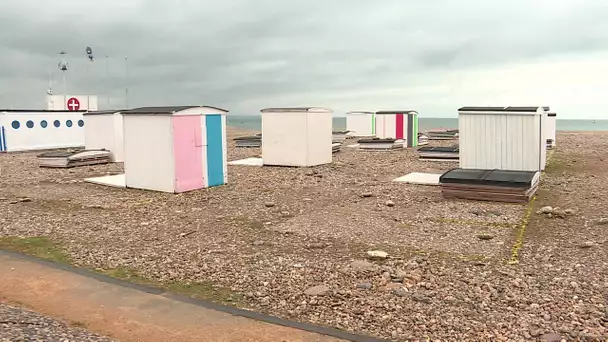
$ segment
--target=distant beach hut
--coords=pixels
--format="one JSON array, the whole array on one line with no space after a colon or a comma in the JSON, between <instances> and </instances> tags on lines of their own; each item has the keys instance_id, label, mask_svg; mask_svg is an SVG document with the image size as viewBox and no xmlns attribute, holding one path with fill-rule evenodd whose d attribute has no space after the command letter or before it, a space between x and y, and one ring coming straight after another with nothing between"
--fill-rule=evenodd
<instances>
[{"instance_id":1,"label":"distant beach hut","mask_svg":"<svg viewBox=\"0 0 608 342\"><path fill-rule=\"evenodd\" d=\"M459 118L459 151L460 169L470 169L524 171L539 171L544 169L546 164L546 142L543 125L545 112L544 107L463 107L458 110Z\"/></svg>"},{"instance_id":2,"label":"distant beach hut","mask_svg":"<svg viewBox=\"0 0 608 342\"><path fill-rule=\"evenodd\" d=\"M84 130L83 111L53 110L26 110L0 109L0 152L26 151L61 148L81 147L85 145Z\"/></svg>"},{"instance_id":3,"label":"distant beach hut","mask_svg":"<svg viewBox=\"0 0 608 342\"><path fill-rule=\"evenodd\" d=\"M381 139L386 139L391 138L399 140L402 139L406 141L406 147L414 147L418 146L418 113L412 110L394 111L390 111L379 111L375 112L375 136Z\"/></svg>"},{"instance_id":4,"label":"distant beach hut","mask_svg":"<svg viewBox=\"0 0 608 342\"><path fill-rule=\"evenodd\" d=\"M91 111L83 114L85 125L85 149L89 150L102 149L110 151L110 162L124 162L124 148L123 125L123 117L119 111L115 110L108 110L106 111Z\"/></svg>"},{"instance_id":5,"label":"distant beach hut","mask_svg":"<svg viewBox=\"0 0 608 342\"><path fill-rule=\"evenodd\" d=\"M371 137L375 136L375 113L368 111L352 111L346 113L346 128L349 132L349 135L357 137Z\"/></svg>"},{"instance_id":6,"label":"distant beach hut","mask_svg":"<svg viewBox=\"0 0 608 342\"><path fill-rule=\"evenodd\" d=\"M547 124L547 137L546 135L547 142L547 146L553 149L556 145L556 113L548 113L546 122Z\"/></svg>"},{"instance_id":7,"label":"distant beach hut","mask_svg":"<svg viewBox=\"0 0 608 342\"><path fill-rule=\"evenodd\" d=\"M227 179L226 116L227 110L206 106L181 106L177 107L146 107L122 111L124 131L124 153L125 187L177 193L225 184Z\"/></svg>"},{"instance_id":8,"label":"distant beach hut","mask_svg":"<svg viewBox=\"0 0 608 342\"><path fill-rule=\"evenodd\" d=\"M269 108L261 110L262 116L262 159L264 165L307 167L332 163L332 110L323 108L305 107L307 108Z\"/></svg>"}]
</instances>

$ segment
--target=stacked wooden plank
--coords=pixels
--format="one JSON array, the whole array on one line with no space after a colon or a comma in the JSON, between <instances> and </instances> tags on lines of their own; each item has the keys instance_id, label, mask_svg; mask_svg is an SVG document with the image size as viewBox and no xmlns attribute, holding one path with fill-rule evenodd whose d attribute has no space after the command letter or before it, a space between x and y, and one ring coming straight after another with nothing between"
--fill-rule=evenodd
<instances>
[{"instance_id":1,"label":"stacked wooden plank","mask_svg":"<svg viewBox=\"0 0 608 342\"><path fill-rule=\"evenodd\" d=\"M434 161L459 161L459 146L457 145L447 147L422 147L418 149L419 160Z\"/></svg>"},{"instance_id":2,"label":"stacked wooden plank","mask_svg":"<svg viewBox=\"0 0 608 342\"><path fill-rule=\"evenodd\" d=\"M343 144L339 142L335 142L333 143L332 144L332 153L336 153L340 151Z\"/></svg>"},{"instance_id":3,"label":"stacked wooden plank","mask_svg":"<svg viewBox=\"0 0 608 342\"><path fill-rule=\"evenodd\" d=\"M258 134L247 136L238 137L233 139L235 141L236 147L261 147L262 141L262 136L259 132Z\"/></svg>"},{"instance_id":4,"label":"stacked wooden plank","mask_svg":"<svg viewBox=\"0 0 608 342\"><path fill-rule=\"evenodd\" d=\"M388 151L398 149L403 149L405 141L402 139L398 139L400 140L389 138L385 139L375 138L370 138L366 139L362 139L358 140L358 149L362 150L379 151Z\"/></svg>"},{"instance_id":5,"label":"stacked wooden plank","mask_svg":"<svg viewBox=\"0 0 608 342\"><path fill-rule=\"evenodd\" d=\"M106 150L79 150L75 151L55 151L43 153L37 156L37 158L40 167L59 168L68 168L80 166L100 164L106 164L110 162L110 151Z\"/></svg>"},{"instance_id":6,"label":"stacked wooden plank","mask_svg":"<svg viewBox=\"0 0 608 342\"><path fill-rule=\"evenodd\" d=\"M420 133L418 135L418 146L421 146L428 145L429 141L429 137L427 135Z\"/></svg>"},{"instance_id":7,"label":"stacked wooden plank","mask_svg":"<svg viewBox=\"0 0 608 342\"><path fill-rule=\"evenodd\" d=\"M459 130L457 129L447 129L445 130L432 130L427 132L428 139L431 140L455 140L458 136Z\"/></svg>"},{"instance_id":8,"label":"stacked wooden plank","mask_svg":"<svg viewBox=\"0 0 608 342\"><path fill-rule=\"evenodd\" d=\"M343 143L347 137L350 131L346 130L336 130L332 131L332 142L337 143Z\"/></svg>"},{"instance_id":9,"label":"stacked wooden plank","mask_svg":"<svg viewBox=\"0 0 608 342\"><path fill-rule=\"evenodd\" d=\"M454 198L486 201L520 203L525 203L529 201L537 190L540 182L540 172L536 171L516 171L494 170L460 169L458 168L446 172L440 178L440 186L442 194L446 198Z\"/></svg>"}]
</instances>

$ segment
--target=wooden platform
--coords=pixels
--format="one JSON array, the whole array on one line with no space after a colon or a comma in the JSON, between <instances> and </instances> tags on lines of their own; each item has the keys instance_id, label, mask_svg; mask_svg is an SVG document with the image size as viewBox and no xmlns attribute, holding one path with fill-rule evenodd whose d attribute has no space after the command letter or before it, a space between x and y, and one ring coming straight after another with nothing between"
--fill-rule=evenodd
<instances>
[{"instance_id":1,"label":"wooden platform","mask_svg":"<svg viewBox=\"0 0 608 342\"><path fill-rule=\"evenodd\" d=\"M37 158L40 167L55 168L68 168L91 165L106 164L110 162L110 151L104 150L78 150L76 151L55 151L43 153L37 156Z\"/></svg>"},{"instance_id":2,"label":"wooden platform","mask_svg":"<svg viewBox=\"0 0 608 342\"><path fill-rule=\"evenodd\" d=\"M440 186L442 194L445 198L454 198L474 200L516 203L525 203L529 201L536 192L539 186L540 180L540 172L520 171L489 170L453 169L443 174L440 178Z\"/></svg>"}]
</instances>

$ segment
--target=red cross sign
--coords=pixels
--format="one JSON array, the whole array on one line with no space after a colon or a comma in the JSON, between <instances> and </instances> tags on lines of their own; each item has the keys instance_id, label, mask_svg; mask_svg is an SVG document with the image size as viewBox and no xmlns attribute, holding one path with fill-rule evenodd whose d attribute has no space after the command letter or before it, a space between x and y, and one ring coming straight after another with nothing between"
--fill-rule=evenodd
<instances>
[{"instance_id":1,"label":"red cross sign","mask_svg":"<svg viewBox=\"0 0 608 342\"><path fill-rule=\"evenodd\" d=\"M78 99L73 97L67 101L67 106L69 111L78 111L80 108L80 103Z\"/></svg>"}]
</instances>

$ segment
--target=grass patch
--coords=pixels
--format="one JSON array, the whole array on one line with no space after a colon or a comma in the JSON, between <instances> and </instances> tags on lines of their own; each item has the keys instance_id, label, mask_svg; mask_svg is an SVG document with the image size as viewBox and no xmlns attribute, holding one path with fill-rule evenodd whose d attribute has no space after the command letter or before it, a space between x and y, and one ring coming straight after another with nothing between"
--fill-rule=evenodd
<instances>
[{"instance_id":1,"label":"grass patch","mask_svg":"<svg viewBox=\"0 0 608 342\"><path fill-rule=\"evenodd\" d=\"M513 265L519 264L519 252L523 246L525 237L526 229L527 229L530 217L535 208L536 196L534 196L531 200L527 207L523 217L517 230L516 239L511 251L511 256L509 260L508 264Z\"/></svg>"},{"instance_id":2,"label":"grass patch","mask_svg":"<svg viewBox=\"0 0 608 342\"><path fill-rule=\"evenodd\" d=\"M208 300L217 303L227 305L235 305L243 300L242 296L227 288L219 286L210 282L199 282L195 283L176 281L165 283L160 282L156 280L145 277L135 270L127 267L118 267L116 268L101 270L98 269L97 272L122 280L133 283L161 288L170 292L204 300Z\"/></svg>"},{"instance_id":3,"label":"grass patch","mask_svg":"<svg viewBox=\"0 0 608 342\"><path fill-rule=\"evenodd\" d=\"M116 268L99 270L95 270L101 273L107 275L111 277L123 280L128 282L140 284L160 287L160 283L151 280L147 278L142 276L136 271L132 269L124 267L118 267Z\"/></svg>"},{"instance_id":4,"label":"grass patch","mask_svg":"<svg viewBox=\"0 0 608 342\"><path fill-rule=\"evenodd\" d=\"M513 224L500 222L491 222L476 220L465 220L445 218L431 218L428 220L440 223L451 223L458 224L475 225L479 225L491 227L512 228L516 225Z\"/></svg>"},{"instance_id":5,"label":"grass patch","mask_svg":"<svg viewBox=\"0 0 608 342\"><path fill-rule=\"evenodd\" d=\"M470 254L472 255L460 255L459 254L458 259L462 261L473 262L478 262L487 261L491 259L490 257L482 255Z\"/></svg>"},{"instance_id":6,"label":"grass patch","mask_svg":"<svg viewBox=\"0 0 608 342\"><path fill-rule=\"evenodd\" d=\"M95 269L94 271L111 277L138 284L152 286L183 295L227 305L234 305L242 301L242 296L228 289L209 282L191 283L175 281L167 283L163 283L143 276L135 270L127 267L119 267L110 269ZM71 260L63 248L46 237L18 237L11 236L7 237L0 237L0 249L33 256L60 264L71 264ZM80 322L72 322L72 326L83 327L86 326Z\"/></svg>"},{"instance_id":7,"label":"grass patch","mask_svg":"<svg viewBox=\"0 0 608 342\"><path fill-rule=\"evenodd\" d=\"M46 237L18 237L11 236L7 237L0 237L0 249L11 251L34 256L43 259L63 264L70 264L71 260L63 248Z\"/></svg>"},{"instance_id":8,"label":"grass patch","mask_svg":"<svg viewBox=\"0 0 608 342\"><path fill-rule=\"evenodd\" d=\"M265 230L265 226L263 222L256 220L251 219L243 216L240 216L230 220L231 224L234 224L240 227L253 230L256 231L261 231Z\"/></svg>"}]
</instances>

